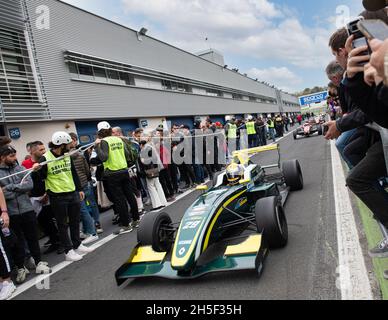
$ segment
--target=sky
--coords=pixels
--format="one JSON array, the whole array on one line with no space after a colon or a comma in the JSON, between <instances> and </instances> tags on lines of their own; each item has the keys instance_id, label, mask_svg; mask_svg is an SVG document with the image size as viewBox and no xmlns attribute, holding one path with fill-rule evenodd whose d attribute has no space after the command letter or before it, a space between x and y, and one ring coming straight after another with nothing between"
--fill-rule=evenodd
<instances>
[{"instance_id":1,"label":"sky","mask_svg":"<svg viewBox=\"0 0 388 320\"><path fill-rule=\"evenodd\" d=\"M242 73L246 73L251 77L270 83L283 90L292 93L316 86L326 86L328 82L324 70L328 63L334 58L328 45L328 41L332 33L352 18L358 16L363 9L361 0L318 0L313 1L299 0L130 0L63 0L63 1L124 25L132 29L139 30L143 27L148 29L147 35L193 53L197 53L210 48L216 49L222 53L229 68L237 68Z\"/></svg>"}]
</instances>

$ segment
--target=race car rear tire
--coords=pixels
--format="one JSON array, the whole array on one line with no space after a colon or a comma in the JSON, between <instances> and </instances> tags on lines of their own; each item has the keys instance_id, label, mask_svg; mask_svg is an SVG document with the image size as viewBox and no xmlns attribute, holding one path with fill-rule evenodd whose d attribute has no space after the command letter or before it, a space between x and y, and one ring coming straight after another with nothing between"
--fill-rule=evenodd
<instances>
[{"instance_id":1,"label":"race car rear tire","mask_svg":"<svg viewBox=\"0 0 388 320\"><path fill-rule=\"evenodd\" d=\"M323 127L320 125L318 128L318 135L321 135L319 136L323 135Z\"/></svg>"},{"instance_id":2,"label":"race car rear tire","mask_svg":"<svg viewBox=\"0 0 388 320\"><path fill-rule=\"evenodd\" d=\"M172 221L170 217L167 213L161 212L153 213L146 214L140 223L137 234L138 242L143 246L151 246L155 252L170 252L173 242L171 232L166 232L162 227L167 227L171 225Z\"/></svg>"},{"instance_id":3,"label":"race car rear tire","mask_svg":"<svg viewBox=\"0 0 388 320\"><path fill-rule=\"evenodd\" d=\"M295 132L294 130L293 136L295 141L296 140L297 140L298 135L296 130Z\"/></svg>"},{"instance_id":4,"label":"race car rear tire","mask_svg":"<svg viewBox=\"0 0 388 320\"><path fill-rule=\"evenodd\" d=\"M304 182L303 181L303 176L300 164L298 160L292 160L288 161L284 161L282 169L285 180L286 185L290 187L291 191L295 191L302 190Z\"/></svg>"},{"instance_id":5,"label":"race car rear tire","mask_svg":"<svg viewBox=\"0 0 388 320\"><path fill-rule=\"evenodd\" d=\"M286 246L288 242L288 225L283 206L281 204L276 196L259 199L256 203L255 214L258 231L263 233L264 241L266 241L270 249L277 249L282 248Z\"/></svg>"}]
</instances>

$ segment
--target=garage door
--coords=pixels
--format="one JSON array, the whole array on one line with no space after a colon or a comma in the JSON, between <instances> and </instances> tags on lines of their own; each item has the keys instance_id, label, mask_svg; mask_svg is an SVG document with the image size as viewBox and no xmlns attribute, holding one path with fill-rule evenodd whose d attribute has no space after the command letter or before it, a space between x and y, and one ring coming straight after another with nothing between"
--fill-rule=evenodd
<instances>
[{"instance_id":1,"label":"garage door","mask_svg":"<svg viewBox=\"0 0 388 320\"><path fill-rule=\"evenodd\" d=\"M179 125L179 126L183 125L187 125L188 126L192 129L194 125L194 117L171 117L166 119L169 124L169 126L171 126L175 124Z\"/></svg>"}]
</instances>

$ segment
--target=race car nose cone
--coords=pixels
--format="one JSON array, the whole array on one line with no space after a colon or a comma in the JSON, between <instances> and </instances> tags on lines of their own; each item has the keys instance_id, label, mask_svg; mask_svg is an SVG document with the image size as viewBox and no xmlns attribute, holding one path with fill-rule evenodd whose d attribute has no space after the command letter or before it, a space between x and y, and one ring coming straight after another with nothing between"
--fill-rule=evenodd
<instances>
[{"instance_id":1,"label":"race car nose cone","mask_svg":"<svg viewBox=\"0 0 388 320\"><path fill-rule=\"evenodd\" d=\"M376 11L380 10L384 8L388 5L388 1L386 0L363 0L363 4L366 10L371 11Z\"/></svg>"}]
</instances>

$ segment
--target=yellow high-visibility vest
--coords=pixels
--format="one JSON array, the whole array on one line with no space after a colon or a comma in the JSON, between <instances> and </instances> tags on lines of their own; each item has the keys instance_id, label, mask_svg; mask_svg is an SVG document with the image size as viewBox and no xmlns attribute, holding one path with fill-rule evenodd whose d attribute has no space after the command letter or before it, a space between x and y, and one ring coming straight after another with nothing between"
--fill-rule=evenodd
<instances>
[{"instance_id":1,"label":"yellow high-visibility vest","mask_svg":"<svg viewBox=\"0 0 388 320\"><path fill-rule=\"evenodd\" d=\"M76 190L71 169L71 159L69 155L63 159L53 162L47 164L48 169L47 176L45 183L46 191L49 190L54 193L68 193L73 192ZM57 160L50 150L44 156L47 161Z\"/></svg>"},{"instance_id":2,"label":"yellow high-visibility vest","mask_svg":"<svg viewBox=\"0 0 388 320\"><path fill-rule=\"evenodd\" d=\"M105 170L116 171L123 170L127 168L128 167L125 155L125 152L124 143L121 138L112 136L110 137L104 138L103 140L107 142L109 146L109 154L108 159L107 161L103 163L104 167Z\"/></svg>"}]
</instances>

